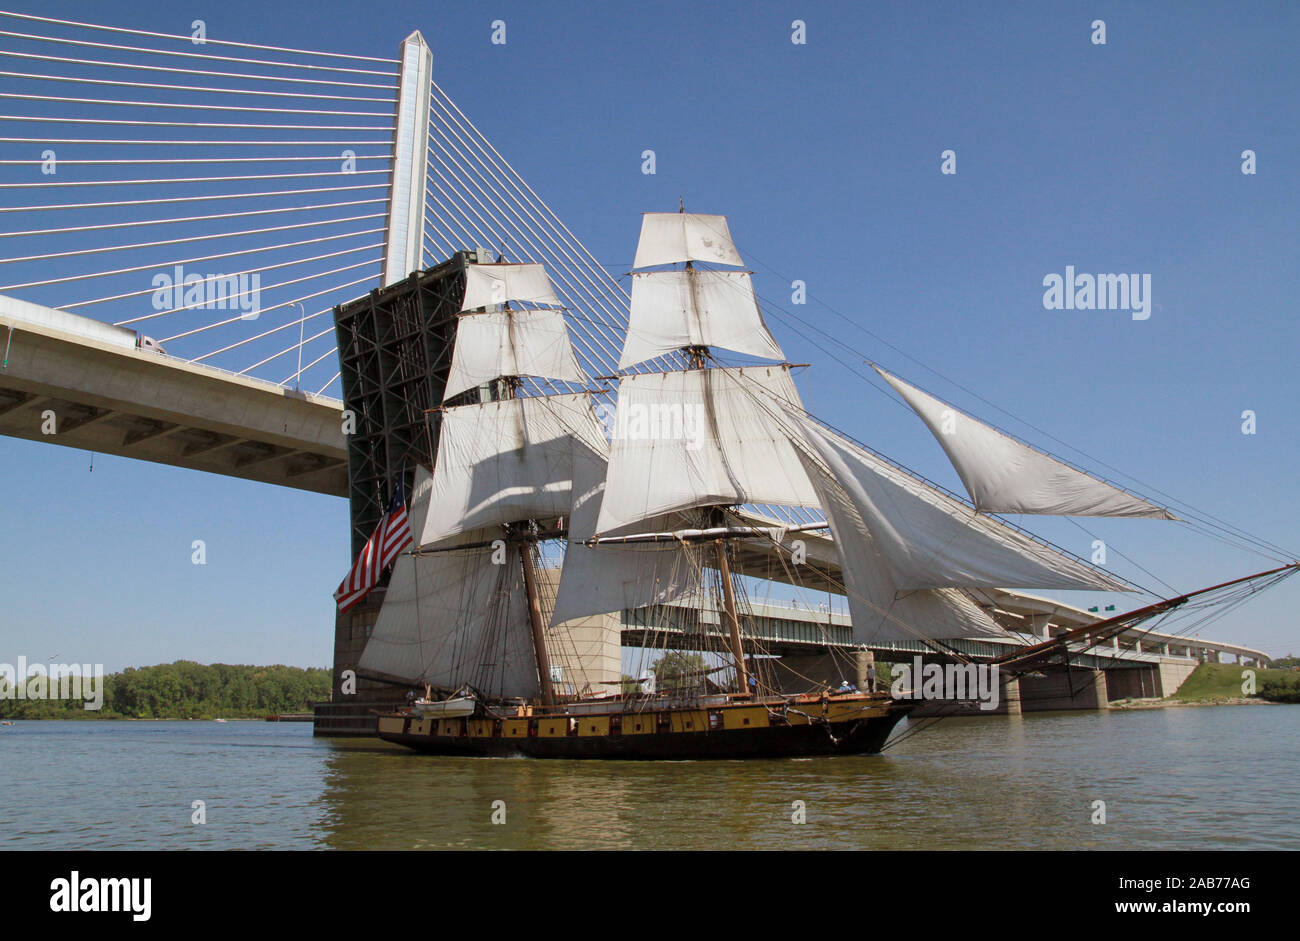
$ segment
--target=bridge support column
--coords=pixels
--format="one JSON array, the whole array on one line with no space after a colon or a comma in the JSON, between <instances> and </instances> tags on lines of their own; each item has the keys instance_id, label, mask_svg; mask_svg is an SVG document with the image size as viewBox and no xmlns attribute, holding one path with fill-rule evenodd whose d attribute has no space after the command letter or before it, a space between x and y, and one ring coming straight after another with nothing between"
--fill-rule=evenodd
<instances>
[{"instance_id":1,"label":"bridge support column","mask_svg":"<svg viewBox=\"0 0 1300 941\"><path fill-rule=\"evenodd\" d=\"M1001 705L998 712L1009 715L1021 715L1023 711L1021 696L1021 677L1003 677L1000 681L1000 695Z\"/></svg>"},{"instance_id":2,"label":"bridge support column","mask_svg":"<svg viewBox=\"0 0 1300 941\"><path fill-rule=\"evenodd\" d=\"M1109 708L1104 671L1074 668L1066 672L1052 673L1039 677L1022 676L1019 680L1020 702L1022 712L1065 710L1103 710Z\"/></svg>"},{"instance_id":3,"label":"bridge support column","mask_svg":"<svg viewBox=\"0 0 1300 941\"><path fill-rule=\"evenodd\" d=\"M869 686L869 669L874 666L875 658L874 652L866 649L860 649L855 652L856 678L856 685L859 690L867 690Z\"/></svg>"}]
</instances>

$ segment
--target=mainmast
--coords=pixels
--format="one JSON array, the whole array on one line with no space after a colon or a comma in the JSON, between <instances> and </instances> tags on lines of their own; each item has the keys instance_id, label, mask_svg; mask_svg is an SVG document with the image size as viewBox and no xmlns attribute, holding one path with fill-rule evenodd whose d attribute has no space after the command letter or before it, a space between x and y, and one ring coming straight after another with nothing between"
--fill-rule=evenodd
<instances>
[{"instance_id":1,"label":"mainmast","mask_svg":"<svg viewBox=\"0 0 1300 941\"><path fill-rule=\"evenodd\" d=\"M530 549L530 543L526 540L519 540L519 547L530 620L533 645L538 667L539 682L543 704L552 706L555 701L549 658L545 641L545 624L542 614L536 574Z\"/></svg>"},{"instance_id":2,"label":"mainmast","mask_svg":"<svg viewBox=\"0 0 1300 941\"><path fill-rule=\"evenodd\" d=\"M723 597L724 611L728 627L730 648L735 662L737 692L742 695L749 695L749 680L734 588L731 577L726 540L720 537L714 544L716 562L719 572ZM682 348L682 352L686 355L692 369L705 369L710 351L707 345L691 345ZM698 314L699 306L693 259L687 259L684 265L689 286L690 308ZM685 217L684 198L679 203L679 214ZM724 507L714 507L714 515L722 515Z\"/></svg>"},{"instance_id":3,"label":"mainmast","mask_svg":"<svg viewBox=\"0 0 1300 941\"><path fill-rule=\"evenodd\" d=\"M736 600L727 555L727 542L723 539L718 539L715 544L717 561L721 579L725 611L728 622L730 641L736 665L737 681L740 694L749 694L748 675L740 630Z\"/></svg>"},{"instance_id":4,"label":"mainmast","mask_svg":"<svg viewBox=\"0 0 1300 941\"><path fill-rule=\"evenodd\" d=\"M548 706L555 705L554 689L545 635L545 622L542 615L536 570L530 549L531 543L526 527L517 526L513 528L515 534L520 536L517 541L527 601L533 648L537 664L542 703ZM520 398L521 379L517 376L502 377L509 391L509 398ZM505 302L504 309L509 311L509 303Z\"/></svg>"},{"instance_id":5,"label":"mainmast","mask_svg":"<svg viewBox=\"0 0 1300 941\"><path fill-rule=\"evenodd\" d=\"M708 415L708 434L725 458L730 428L719 427L714 396L736 394L743 379L738 375L718 379L725 388L714 389L714 370L708 369L712 344L767 359L785 359L762 320L752 286L751 272L695 267L697 261L740 268L743 263L732 242L725 217L687 214L682 203L678 213L647 213L644 218L634 270L684 263L682 268L634 271L628 336L620 362L620 368L673 351L680 351L699 383L682 383L677 402L665 388L663 403L680 414L694 406L702 424ZM720 575L729 646L734 659L739 694L749 695L749 680L726 538L713 540L715 563ZM719 490L671 509L703 509L717 524L731 498L747 503L748 494L729 493ZM620 385L620 409L630 414L635 404L624 400L625 382ZM615 488L615 501L622 504L626 491ZM727 477L733 485L740 475L729 471ZM805 479L802 492L811 491Z\"/></svg>"}]
</instances>

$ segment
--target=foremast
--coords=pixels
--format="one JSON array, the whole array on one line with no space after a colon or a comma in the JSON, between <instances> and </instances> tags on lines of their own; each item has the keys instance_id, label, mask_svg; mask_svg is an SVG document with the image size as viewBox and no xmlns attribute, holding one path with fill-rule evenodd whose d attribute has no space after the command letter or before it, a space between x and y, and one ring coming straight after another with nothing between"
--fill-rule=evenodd
<instances>
[{"instance_id":1,"label":"foremast","mask_svg":"<svg viewBox=\"0 0 1300 941\"><path fill-rule=\"evenodd\" d=\"M417 547L404 558L364 654L375 668L396 676L407 675L451 689L468 684L504 698L555 702L539 582L531 548L538 539L557 535L541 523L570 516L574 468L602 460L607 448L587 392L523 395L525 377L584 386L590 381L576 360L559 302L541 264L467 264L466 285L440 416L438 453L415 531Z\"/></svg>"},{"instance_id":2,"label":"foremast","mask_svg":"<svg viewBox=\"0 0 1300 941\"><path fill-rule=\"evenodd\" d=\"M491 378L489 385L504 388L508 398L521 399L524 374L581 383L587 380L574 357L558 299L541 264L510 265L502 260L495 265L471 265L467 270L467 285L460 322L487 326L485 335L476 336L462 347L459 327L453 359L453 374L459 357L460 369L470 380L495 367L487 364L495 353L497 370L504 370ZM528 617L542 703L550 707L556 702L536 569L531 550L537 522L531 519L514 522L507 527L518 551L527 602ZM539 335L523 332L532 327L548 328L552 336L549 348ZM531 302L534 307L511 309L511 302ZM557 324L564 343L554 342ZM448 394L455 395L460 389L453 387Z\"/></svg>"}]
</instances>

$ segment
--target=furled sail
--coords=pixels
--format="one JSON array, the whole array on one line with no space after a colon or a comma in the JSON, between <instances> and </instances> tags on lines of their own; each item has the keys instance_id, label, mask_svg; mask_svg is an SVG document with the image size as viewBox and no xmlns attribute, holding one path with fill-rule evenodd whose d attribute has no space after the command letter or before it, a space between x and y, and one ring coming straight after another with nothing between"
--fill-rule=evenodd
<instances>
[{"instance_id":1,"label":"furled sail","mask_svg":"<svg viewBox=\"0 0 1300 941\"><path fill-rule=\"evenodd\" d=\"M862 519L865 529L855 537L868 540L876 565L883 568L898 591L955 587L1045 588L1126 591L1130 588L1107 574L1068 557L971 508L816 423L805 415L794 415L808 447L844 491Z\"/></svg>"},{"instance_id":2,"label":"furled sail","mask_svg":"<svg viewBox=\"0 0 1300 941\"><path fill-rule=\"evenodd\" d=\"M445 390L445 399L500 377L513 376L532 376L585 384L589 379L577 363L562 312L556 309L539 308L526 310L508 310L462 314L459 318L451 367Z\"/></svg>"},{"instance_id":3,"label":"furled sail","mask_svg":"<svg viewBox=\"0 0 1300 941\"><path fill-rule=\"evenodd\" d=\"M402 555L396 563L380 614L358 664L358 668L448 689L471 683L485 694L507 697L531 697L539 694L537 663L531 640L527 599L521 567L511 552L511 564L494 564L492 547L443 550L420 556ZM493 537L485 530L464 534L464 542L480 542Z\"/></svg>"},{"instance_id":4,"label":"furled sail","mask_svg":"<svg viewBox=\"0 0 1300 941\"><path fill-rule=\"evenodd\" d=\"M757 304L750 272L688 269L633 273L628 332L619 363L619 369L689 346L717 347L762 358L781 360L785 356L768 330Z\"/></svg>"},{"instance_id":5,"label":"furled sail","mask_svg":"<svg viewBox=\"0 0 1300 941\"><path fill-rule=\"evenodd\" d=\"M1178 519L1168 511L1104 482L1020 442L877 367L873 367L923 419L952 462L978 511L993 513L1036 514Z\"/></svg>"},{"instance_id":6,"label":"furled sail","mask_svg":"<svg viewBox=\"0 0 1300 941\"><path fill-rule=\"evenodd\" d=\"M614 535L665 514L696 507L735 504L818 505L817 495L799 461L785 426L784 408L799 408L798 394L785 366L714 368L621 377L607 482L595 530L602 535Z\"/></svg>"},{"instance_id":7,"label":"furled sail","mask_svg":"<svg viewBox=\"0 0 1300 941\"><path fill-rule=\"evenodd\" d=\"M952 588L900 591L875 547L866 523L849 493L814 457L800 453L800 458L819 492L841 561L841 572L847 594L855 642L865 644L904 640L945 640L968 637L1006 637L1010 635L964 594Z\"/></svg>"},{"instance_id":8,"label":"furled sail","mask_svg":"<svg viewBox=\"0 0 1300 941\"><path fill-rule=\"evenodd\" d=\"M571 504L574 460L599 460L607 445L587 394L574 394L515 398L450 408L443 413L429 515L417 539L422 547L458 542L461 533L522 520L568 516Z\"/></svg>"},{"instance_id":9,"label":"furled sail","mask_svg":"<svg viewBox=\"0 0 1300 941\"><path fill-rule=\"evenodd\" d=\"M699 261L740 267L743 263L733 243L725 216L687 213L669 213L652 212L644 214L641 231L633 267L637 268Z\"/></svg>"},{"instance_id":10,"label":"furled sail","mask_svg":"<svg viewBox=\"0 0 1300 941\"><path fill-rule=\"evenodd\" d=\"M543 266L537 263L503 264L471 264L466 266L466 290L461 311L492 307L510 302L524 302L542 306L557 307L561 306Z\"/></svg>"}]
</instances>

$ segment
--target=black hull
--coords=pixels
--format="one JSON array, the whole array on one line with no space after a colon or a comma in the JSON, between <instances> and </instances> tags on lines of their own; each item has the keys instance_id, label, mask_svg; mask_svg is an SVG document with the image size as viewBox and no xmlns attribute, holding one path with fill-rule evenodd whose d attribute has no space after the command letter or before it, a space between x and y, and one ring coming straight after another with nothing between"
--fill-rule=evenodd
<instances>
[{"instance_id":1,"label":"black hull","mask_svg":"<svg viewBox=\"0 0 1300 941\"><path fill-rule=\"evenodd\" d=\"M513 757L624 760L712 760L877 754L897 724L910 709L898 705L885 715L841 722L679 733L617 734L590 737L518 738L433 736L380 731L380 738L428 754L485 757Z\"/></svg>"}]
</instances>

